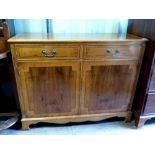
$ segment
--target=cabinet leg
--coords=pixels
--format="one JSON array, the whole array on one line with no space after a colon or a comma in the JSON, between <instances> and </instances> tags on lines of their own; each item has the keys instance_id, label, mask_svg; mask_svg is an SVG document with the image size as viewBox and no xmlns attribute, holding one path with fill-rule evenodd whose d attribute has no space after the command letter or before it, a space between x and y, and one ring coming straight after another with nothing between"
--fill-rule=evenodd
<instances>
[{"instance_id":1,"label":"cabinet leg","mask_svg":"<svg viewBox=\"0 0 155 155\"><path fill-rule=\"evenodd\" d=\"M126 116L125 121L126 123L131 122L132 113L130 113Z\"/></svg>"},{"instance_id":2,"label":"cabinet leg","mask_svg":"<svg viewBox=\"0 0 155 155\"><path fill-rule=\"evenodd\" d=\"M144 118L136 118L135 121L135 126L138 128L142 127L145 123L147 120L152 119L150 118L146 118L148 117Z\"/></svg>"},{"instance_id":3,"label":"cabinet leg","mask_svg":"<svg viewBox=\"0 0 155 155\"><path fill-rule=\"evenodd\" d=\"M29 128L29 124L26 122L22 122L22 128L20 129L24 130L28 130Z\"/></svg>"}]
</instances>

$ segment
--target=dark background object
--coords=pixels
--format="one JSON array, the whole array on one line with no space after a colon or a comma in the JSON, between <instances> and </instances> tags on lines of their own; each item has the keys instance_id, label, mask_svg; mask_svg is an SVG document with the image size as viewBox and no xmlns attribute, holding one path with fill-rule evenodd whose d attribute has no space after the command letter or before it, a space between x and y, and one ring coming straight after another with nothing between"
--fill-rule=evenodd
<instances>
[{"instance_id":1,"label":"dark background object","mask_svg":"<svg viewBox=\"0 0 155 155\"><path fill-rule=\"evenodd\" d=\"M18 111L16 103L16 87L15 78L14 74L12 61L11 54L9 51L9 47L7 43L7 40L10 36L8 25L7 26L6 20L2 19L0 19L0 130L6 129L6 128L10 127L16 123L18 119Z\"/></svg>"},{"instance_id":2,"label":"dark background object","mask_svg":"<svg viewBox=\"0 0 155 155\"><path fill-rule=\"evenodd\" d=\"M15 83L15 78L13 68L12 60L11 56L11 52L9 52L9 48L7 42L7 40L10 36L10 32L7 24L5 19L0 19L0 113L6 113L13 112L17 110L15 95L16 94Z\"/></svg>"},{"instance_id":3,"label":"dark background object","mask_svg":"<svg viewBox=\"0 0 155 155\"><path fill-rule=\"evenodd\" d=\"M5 58L0 60L0 113L5 113L3 112L7 113L16 111L17 107L16 108L15 92L14 93L15 89L15 84L13 68L12 63L11 57L9 52L8 57Z\"/></svg>"},{"instance_id":4,"label":"dark background object","mask_svg":"<svg viewBox=\"0 0 155 155\"><path fill-rule=\"evenodd\" d=\"M136 126L139 127L143 125L148 119L155 117L155 75L154 77L155 71L155 65L154 61L155 49L155 20L153 19L131 19L130 21L129 19L128 33L131 33L139 36L144 37L149 39L149 41L146 45L146 48L140 73L138 82L135 96L133 105L133 109L132 107L134 113L135 121Z\"/></svg>"}]
</instances>

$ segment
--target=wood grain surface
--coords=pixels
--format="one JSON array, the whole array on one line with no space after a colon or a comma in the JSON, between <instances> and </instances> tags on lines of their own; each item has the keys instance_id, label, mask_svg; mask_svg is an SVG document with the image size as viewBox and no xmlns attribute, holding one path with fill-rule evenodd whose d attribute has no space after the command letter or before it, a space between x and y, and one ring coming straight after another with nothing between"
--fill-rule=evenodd
<instances>
[{"instance_id":1,"label":"wood grain surface","mask_svg":"<svg viewBox=\"0 0 155 155\"><path fill-rule=\"evenodd\" d=\"M124 117L128 120L130 120L131 114L131 108L140 67L144 51L146 39L141 38L134 36L132 37L128 35L124 38L121 38L115 35L109 35L105 36L101 34L91 35L76 35L72 36L68 35L36 35L30 34L26 35L18 35L8 40L11 45L11 49L18 90L18 92L22 114L22 129L28 129L29 125L40 122L63 123L71 122L94 121L117 116L118 117ZM42 56L41 50L45 50L49 51L54 48L57 49L58 53L51 57ZM111 48L113 52L112 54L107 51Z\"/></svg>"}]
</instances>

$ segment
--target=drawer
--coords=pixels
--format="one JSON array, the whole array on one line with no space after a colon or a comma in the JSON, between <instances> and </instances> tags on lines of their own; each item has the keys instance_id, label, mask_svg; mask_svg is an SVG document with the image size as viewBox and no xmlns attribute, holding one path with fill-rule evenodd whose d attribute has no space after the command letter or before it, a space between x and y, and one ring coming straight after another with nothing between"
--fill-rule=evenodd
<instances>
[{"instance_id":1,"label":"drawer","mask_svg":"<svg viewBox=\"0 0 155 155\"><path fill-rule=\"evenodd\" d=\"M149 91L154 91L155 93L155 69L153 69L152 72L150 83L149 87Z\"/></svg>"},{"instance_id":2,"label":"drawer","mask_svg":"<svg viewBox=\"0 0 155 155\"><path fill-rule=\"evenodd\" d=\"M58 58L63 59L67 58L67 59L71 58L76 58L80 57L80 46L76 45L40 45L35 44L31 45L16 45L15 48L15 53L17 58L33 58L37 57L42 58Z\"/></svg>"},{"instance_id":3,"label":"drawer","mask_svg":"<svg viewBox=\"0 0 155 155\"><path fill-rule=\"evenodd\" d=\"M144 111L144 114L155 113L155 93L149 93L147 96L146 103Z\"/></svg>"},{"instance_id":4,"label":"drawer","mask_svg":"<svg viewBox=\"0 0 155 155\"><path fill-rule=\"evenodd\" d=\"M140 54L140 46L135 46L133 45L129 46L119 45L121 46L113 45L96 45L94 46L88 45L86 46L85 47L84 54L84 58L139 58Z\"/></svg>"}]
</instances>

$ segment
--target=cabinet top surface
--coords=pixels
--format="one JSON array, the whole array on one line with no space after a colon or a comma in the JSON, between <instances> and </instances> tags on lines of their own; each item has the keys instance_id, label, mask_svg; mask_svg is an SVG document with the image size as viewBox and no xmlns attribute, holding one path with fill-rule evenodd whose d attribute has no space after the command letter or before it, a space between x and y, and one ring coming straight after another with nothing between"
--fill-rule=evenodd
<instances>
[{"instance_id":1,"label":"cabinet top surface","mask_svg":"<svg viewBox=\"0 0 155 155\"><path fill-rule=\"evenodd\" d=\"M147 39L132 35L128 34L79 34L81 33L73 34L41 34L37 33L35 34L30 33L28 34L20 34L16 35L8 40L9 43L14 43L31 42L66 42L113 42L136 41L147 41Z\"/></svg>"}]
</instances>

